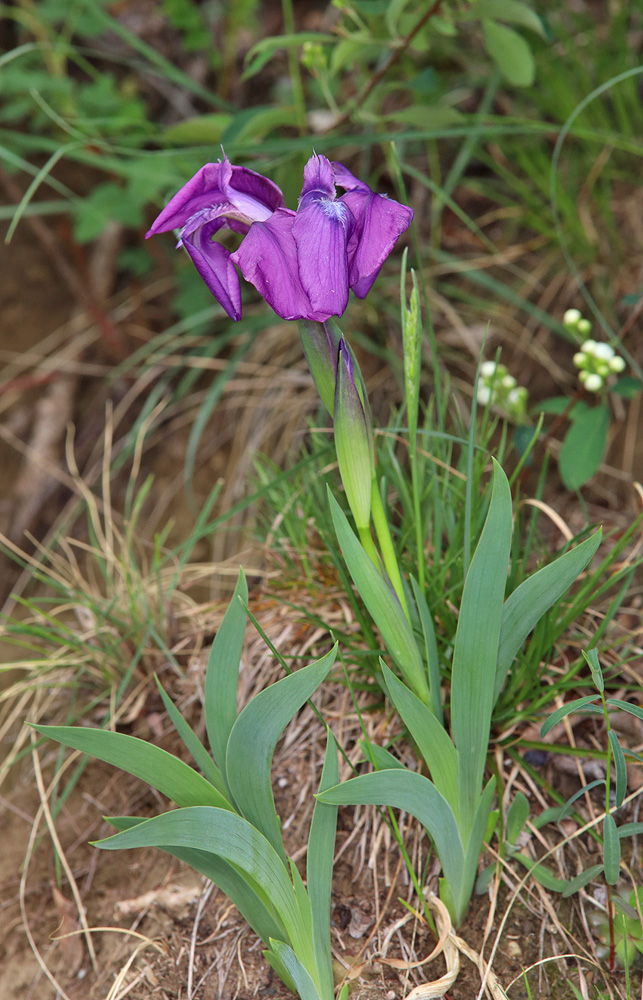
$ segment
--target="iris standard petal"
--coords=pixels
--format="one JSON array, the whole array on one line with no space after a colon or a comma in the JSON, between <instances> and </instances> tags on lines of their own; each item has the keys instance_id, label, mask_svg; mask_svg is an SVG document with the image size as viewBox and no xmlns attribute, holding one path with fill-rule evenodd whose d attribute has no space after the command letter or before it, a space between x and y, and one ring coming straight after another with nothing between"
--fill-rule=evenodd
<instances>
[{"instance_id":1,"label":"iris standard petal","mask_svg":"<svg viewBox=\"0 0 643 1000\"><path fill-rule=\"evenodd\" d=\"M239 267L245 279L253 284L278 315L285 319L307 319L322 322L331 314L324 314L314 309L299 279L297 249L292 233L292 229L295 213L286 209L278 209L267 221L254 223L238 249L230 258Z\"/></svg>"},{"instance_id":2,"label":"iris standard petal","mask_svg":"<svg viewBox=\"0 0 643 1000\"><path fill-rule=\"evenodd\" d=\"M247 227L255 220L264 221L274 210L284 205L283 195L279 187L266 177L248 168L231 165L225 155L221 162L207 164L198 171L171 200L153 223L146 236L182 227L194 217L226 204L232 222L236 221ZM236 225L229 226L238 231Z\"/></svg>"},{"instance_id":3,"label":"iris standard petal","mask_svg":"<svg viewBox=\"0 0 643 1000\"><path fill-rule=\"evenodd\" d=\"M254 221L264 221L273 212L280 208L285 207L285 202L280 188L268 178L248 168L234 165L231 169L231 178L225 190L230 202L238 209Z\"/></svg>"},{"instance_id":4,"label":"iris standard petal","mask_svg":"<svg viewBox=\"0 0 643 1000\"><path fill-rule=\"evenodd\" d=\"M339 201L348 206L356 221L356 226L348 248L350 286L358 297L362 298L366 296L384 262L391 252L400 235L407 229L414 217L411 209L385 196L374 193L365 184L346 192Z\"/></svg>"},{"instance_id":5,"label":"iris standard petal","mask_svg":"<svg viewBox=\"0 0 643 1000\"><path fill-rule=\"evenodd\" d=\"M182 228L193 215L227 200L219 184L220 177L223 167L221 163L208 163L197 172L174 196L158 216L146 234L146 238L157 233Z\"/></svg>"},{"instance_id":6,"label":"iris standard petal","mask_svg":"<svg viewBox=\"0 0 643 1000\"><path fill-rule=\"evenodd\" d=\"M304 168L304 179L299 201L300 206L305 203L310 196L323 197L335 199L335 175L332 163L324 156L313 154L307 162Z\"/></svg>"},{"instance_id":7,"label":"iris standard petal","mask_svg":"<svg viewBox=\"0 0 643 1000\"><path fill-rule=\"evenodd\" d=\"M202 278L213 295L232 319L238 321L241 317L241 292L239 278L232 262L230 252L224 247L210 238L216 228L216 224L209 223L198 228L184 238L183 244Z\"/></svg>"}]
</instances>

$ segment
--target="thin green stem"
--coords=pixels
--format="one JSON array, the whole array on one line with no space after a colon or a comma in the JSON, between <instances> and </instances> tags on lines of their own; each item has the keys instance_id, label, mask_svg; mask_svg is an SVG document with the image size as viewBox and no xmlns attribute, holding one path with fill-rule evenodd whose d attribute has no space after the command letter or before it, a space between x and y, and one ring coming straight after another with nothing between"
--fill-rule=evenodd
<instances>
[{"instance_id":1,"label":"thin green stem","mask_svg":"<svg viewBox=\"0 0 643 1000\"><path fill-rule=\"evenodd\" d=\"M420 488L417 458L417 435L415 434L409 443L414 515L414 524L416 540L418 582L421 590L424 591L425 583L425 567L424 544L420 503Z\"/></svg>"},{"instance_id":2,"label":"thin green stem","mask_svg":"<svg viewBox=\"0 0 643 1000\"><path fill-rule=\"evenodd\" d=\"M288 55L289 74L291 80L297 125L301 135L305 135L307 128L306 109L304 91L297 52L295 48L289 46ZM282 12L284 23L285 35L291 35L295 33L295 25L293 7L293 0L282 0Z\"/></svg>"},{"instance_id":3,"label":"thin green stem","mask_svg":"<svg viewBox=\"0 0 643 1000\"><path fill-rule=\"evenodd\" d=\"M613 752L609 734L612 729L604 689L601 684L600 694L605 721L608 741L608 749L606 765L605 788L605 808L606 816L610 811L611 765ZM612 886L606 879L607 901L607 910L609 934L609 968L612 973L615 967L615 935L614 920L615 912L612 897Z\"/></svg>"},{"instance_id":4,"label":"thin green stem","mask_svg":"<svg viewBox=\"0 0 643 1000\"><path fill-rule=\"evenodd\" d=\"M376 567L379 569L380 565L380 560L371 535L370 527L366 526L367 527L358 527L358 534L362 545Z\"/></svg>"},{"instance_id":5,"label":"thin green stem","mask_svg":"<svg viewBox=\"0 0 643 1000\"><path fill-rule=\"evenodd\" d=\"M371 510L373 521L386 571L408 621L410 622L410 616L405 596L400 572L387 519L376 479L374 476L371 494Z\"/></svg>"}]
</instances>

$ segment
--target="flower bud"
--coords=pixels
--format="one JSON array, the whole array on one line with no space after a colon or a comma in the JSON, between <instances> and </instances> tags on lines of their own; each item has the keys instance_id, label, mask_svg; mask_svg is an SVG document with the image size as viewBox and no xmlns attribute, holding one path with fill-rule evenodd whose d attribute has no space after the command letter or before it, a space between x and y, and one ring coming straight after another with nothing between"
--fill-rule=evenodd
<instances>
[{"instance_id":1,"label":"flower bud","mask_svg":"<svg viewBox=\"0 0 643 1000\"><path fill-rule=\"evenodd\" d=\"M614 349L608 343L596 343L594 349L594 357L599 359L608 361L614 357Z\"/></svg>"},{"instance_id":2,"label":"flower bud","mask_svg":"<svg viewBox=\"0 0 643 1000\"><path fill-rule=\"evenodd\" d=\"M585 318L580 318L576 325L576 328L580 334L585 335L591 330L591 322Z\"/></svg>"},{"instance_id":3,"label":"flower bud","mask_svg":"<svg viewBox=\"0 0 643 1000\"><path fill-rule=\"evenodd\" d=\"M599 374L583 372L581 378L583 374L587 377L584 380L584 386L588 391L597 392L603 387L603 380Z\"/></svg>"},{"instance_id":4,"label":"flower bud","mask_svg":"<svg viewBox=\"0 0 643 1000\"><path fill-rule=\"evenodd\" d=\"M336 450L340 473L348 501L358 529L367 528L370 522L371 500L371 487L374 469L373 438L368 404L355 371L355 366L350 352L342 336L339 343L334 412L334 429Z\"/></svg>"},{"instance_id":5,"label":"flower bud","mask_svg":"<svg viewBox=\"0 0 643 1000\"><path fill-rule=\"evenodd\" d=\"M575 328L582 317L580 311L574 308L570 308L563 314L563 325L567 327Z\"/></svg>"},{"instance_id":6,"label":"flower bud","mask_svg":"<svg viewBox=\"0 0 643 1000\"><path fill-rule=\"evenodd\" d=\"M299 325L300 334L305 355L309 368L322 402L332 417L334 412L335 404L336 370L338 353L341 334L338 327L330 320L323 323L306 320L300 320Z\"/></svg>"}]
</instances>

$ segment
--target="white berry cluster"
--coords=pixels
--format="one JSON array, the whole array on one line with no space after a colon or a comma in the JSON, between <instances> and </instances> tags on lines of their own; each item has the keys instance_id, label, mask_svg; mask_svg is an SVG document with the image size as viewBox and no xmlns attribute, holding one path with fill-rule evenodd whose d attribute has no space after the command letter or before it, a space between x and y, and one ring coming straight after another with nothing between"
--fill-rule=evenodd
<instances>
[{"instance_id":1,"label":"white berry cluster","mask_svg":"<svg viewBox=\"0 0 643 1000\"><path fill-rule=\"evenodd\" d=\"M623 358L616 354L612 346L603 342L598 342L592 339L586 339L580 349L573 357L573 363L579 370L579 380L588 391L598 392L602 389L610 375L620 373L625 369L626 364ZM587 333L591 328L589 321L583 318L578 310L569 308L564 315L563 324L572 332L577 332L583 335Z\"/></svg>"},{"instance_id":2,"label":"white berry cluster","mask_svg":"<svg viewBox=\"0 0 643 1000\"><path fill-rule=\"evenodd\" d=\"M510 374L505 366L494 361L486 361L481 364L477 392L478 402L482 405L490 404L502 410L512 422L521 423L524 419L527 407L528 397L528 390L524 387L518 385L516 379Z\"/></svg>"}]
</instances>

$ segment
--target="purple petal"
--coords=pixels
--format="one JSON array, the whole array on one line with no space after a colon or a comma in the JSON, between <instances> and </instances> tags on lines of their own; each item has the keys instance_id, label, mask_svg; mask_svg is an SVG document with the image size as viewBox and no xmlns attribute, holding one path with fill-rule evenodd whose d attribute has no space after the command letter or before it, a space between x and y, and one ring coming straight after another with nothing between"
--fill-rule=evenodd
<instances>
[{"instance_id":1,"label":"purple petal","mask_svg":"<svg viewBox=\"0 0 643 1000\"><path fill-rule=\"evenodd\" d=\"M334 169L327 157L313 154L304 167L304 180L300 198L300 206L306 201L308 196L313 195L317 197L335 198Z\"/></svg>"},{"instance_id":2,"label":"purple petal","mask_svg":"<svg viewBox=\"0 0 643 1000\"><path fill-rule=\"evenodd\" d=\"M279 187L268 178L246 167L233 166L231 179L226 191L232 203L251 217L253 221L263 221L274 211L285 206L283 195Z\"/></svg>"},{"instance_id":3,"label":"purple petal","mask_svg":"<svg viewBox=\"0 0 643 1000\"><path fill-rule=\"evenodd\" d=\"M201 168L175 195L153 223L146 237L173 229L182 228L194 216L225 204L232 217L230 228L244 232L254 220L263 221L277 208L284 205L283 195L279 187L263 175L244 167L232 166L225 155L220 163L210 163ZM243 228L233 225L237 220Z\"/></svg>"},{"instance_id":4,"label":"purple petal","mask_svg":"<svg viewBox=\"0 0 643 1000\"><path fill-rule=\"evenodd\" d=\"M300 279L314 310L327 316L342 315L348 303L349 283L347 245L354 228L355 222L348 207L340 201L323 197L318 199L311 195L306 204L300 205L291 231L297 246Z\"/></svg>"},{"instance_id":5,"label":"purple petal","mask_svg":"<svg viewBox=\"0 0 643 1000\"><path fill-rule=\"evenodd\" d=\"M371 191L370 187L364 182L354 176L344 165L337 161L333 161L332 165L334 172L336 184L348 191L357 190Z\"/></svg>"},{"instance_id":6,"label":"purple petal","mask_svg":"<svg viewBox=\"0 0 643 1000\"><path fill-rule=\"evenodd\" d=\"M229 163L226 159L223 164L217 163L208 163L195 174L170 201L156 219L146 234L146 238L154 234L183 227L193 215L227 200L219 182L222 172L226 173L226 164L229 169Z\"/></svg>"},{"instance_id":7,"label":"purple petal","mask_svg":"<svg viewBox=\"0 0 643 1000\"><path fill-rule=\"evenodd\" d=\"M358 297L363 298L369 291L382 265L392 250L398 238L409 226L413 217L411 209L385 196L376 194L360 182L359 186L347 191L338 201L348 206L356 221L356 226L348 246L350 286Z\"/></svg>"},{"instance_id":8,"label":"purple petal","mask_svg":"<svg viewBox=\"0 0 643 1000\"><path fill-rule=\"evenodd\" d=\"M202 278L214 296L231 318L237 321L241 318L241 294L239 278L230 258L230 252L220 244L212 241L210 237L217 227L215 222L201 226L184 238L183 244Z\"/></svg>"},{"instance_id":9,"label":"purple petal","mask_svg":"<svg viewBox=\"0 0 643 1000\"><path fill-rule=\"evenodd\" d=\"M278 315L285 319L307 319L322 322L331 314L324 314L314 309L299 279L297 249L292 233L295 212L285 209L279 209L265 222L255 222L238 249L230 258L239 267L245 279L253 284Z\"/></svg>"}]
</instances>

